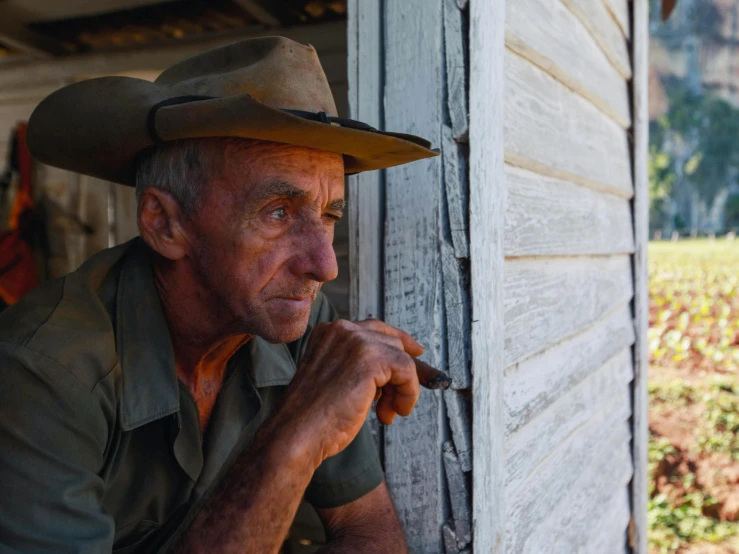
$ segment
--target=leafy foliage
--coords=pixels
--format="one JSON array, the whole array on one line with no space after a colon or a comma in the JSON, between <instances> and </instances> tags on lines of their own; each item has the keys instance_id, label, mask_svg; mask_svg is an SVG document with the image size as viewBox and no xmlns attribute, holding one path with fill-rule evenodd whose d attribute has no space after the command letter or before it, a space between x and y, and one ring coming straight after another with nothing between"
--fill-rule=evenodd
<instances>
[{"instance_id":1,"label":"leafy foliage","mask_svg":"<svg viewBox=\"0 0 739 554\"><path fill-rule=\"evenodd\" d=\"M712 93L696 94L680 81L671 81L667 86L670 107L667 113L652 123L650 146L654 169L650 168L650 188L658 197L666 191L668 195L681 174L689 179L703 199L710 203L718 191L727 185L729 180L739 169L739 111L727 101ZM682 150L679 157L676 150Z\"/></svg>"},{"instance_id":2,"label":"leafy foliage","mask_svg":"<svg viewBox=\"0 0 739 554\"><path fill-rule=\"evenodd\" d=\"M721 502L704 488L696 476L696 461L718 454L729 460L739 460L739 320L739 242L698 240L651 244L649 250L650 301L649 360L654 368L679 369L682 375L694 375L693 379L678 378L661 381L651 381L649 385L650 412L674 420L675 414L694 414L687 444L653 433L649 446L649 467L650 483L648 511L650 552L664 554L682 552L690 545L703 542L720 543L739 535L739 522L722 520L718 515Z\"/></svg>"},{"instance_id":3,"label":"leafy foliage","mask_svg":"<svg viewBox=\"0 0 739 554\"><path fill-rule=\"evenodd\" d=\"M649 272L651 305L649 339L652 364L713 369L736 372L739 367L739 243L706 240L674 243L655 243L650 246Z\"/></svg>"}]
</instances>

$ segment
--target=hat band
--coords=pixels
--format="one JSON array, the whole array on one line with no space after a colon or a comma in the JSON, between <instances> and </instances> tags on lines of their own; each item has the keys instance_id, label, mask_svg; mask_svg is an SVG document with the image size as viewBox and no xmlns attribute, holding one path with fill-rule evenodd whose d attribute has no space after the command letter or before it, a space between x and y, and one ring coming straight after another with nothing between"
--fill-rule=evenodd
<instances>
[{"instance_id":1,"label":"hat band","mask_svg":"<svg viewBox=\"0 0 739 554\"><path fill-rule=\"evenodd\" d=\"M365 123L347 118L343 118L334 116L330 116L323 112L312 112L300 110L288 109L278 109L281 111L305 119L318 122L372 132L378 132L377 129ZM187 95L185 96L175 97L164 100L151 107L147 116L147 127L150 135L156 144L161 144L165 142L158 134L156 130L156 113L160 108L180 104L215 99L220 97L209 96Z\"/></svg>"}]
</instances>

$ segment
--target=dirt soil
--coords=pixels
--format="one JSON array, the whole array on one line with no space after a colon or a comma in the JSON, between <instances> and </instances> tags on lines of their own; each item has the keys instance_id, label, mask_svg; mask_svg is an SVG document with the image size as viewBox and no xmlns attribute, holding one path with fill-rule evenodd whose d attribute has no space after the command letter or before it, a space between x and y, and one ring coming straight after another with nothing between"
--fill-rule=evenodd
<instances>
[{"instance_id":1,"label":"dirt soil","mask_svg":"<svg viewBox=\"0 0 739 554\"><path fill-rule=\"evenodd\" d=\"M650 404L650 433L655 437L666 437L676 449L676 454L667 456L657 467L654 474L656 490L675 500L689 493L700 491L707 493L717 500L716 504L705 509L704 515L724 521L739 521L739 461L723 453L696 453L694 431L706 407L700 402L696 402L674 409L669 409L662 405ZM697 387L709 379L711 371L652 367L649 378L651 383L666 383L679 379ZM739 554L739 539L720 544L694 544L680 549L679 554ZM695 474L695 481L689 486L684 485L682 477L691 473Z\"/></svg>"}]
</instances>

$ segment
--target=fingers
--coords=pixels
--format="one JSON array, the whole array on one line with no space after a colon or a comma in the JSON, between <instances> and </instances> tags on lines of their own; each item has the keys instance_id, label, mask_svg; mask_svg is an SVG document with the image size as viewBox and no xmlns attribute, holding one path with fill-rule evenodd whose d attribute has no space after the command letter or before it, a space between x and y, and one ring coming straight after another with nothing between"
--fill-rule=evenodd
<instances>
[{"instance_id":1,"label":"fingers","mask_svg":"<svg viewBox=\"0 0 739 554\"><path fill-rule=\"evenodd\" d=\"M391 371L389 378L378 391L382 390L381 395L377 403L376 412L379 420L389 426L397 415L406 416L410 415L420 395L420 387L415 365L412 358L404 352L391 348L387 348L386 353Z\"/></svg>"},{"instance_id":2,"label":"fingers","mask_svg":"<svg viewBox=\"0 0 739 554\"><path fill-rule=\"evenodd\" d=\"M381 389L381 396L376 406L376 413L379 420L385 425L391 425L396 417L397 413L394 407L394 388L391 386L386 386Z\"/></svg>"},{"instance_id":3,"label":"fingers","mask_svg":"<svg viewBox=\"0 0 739 554\"><path fill-rule=\"evenodd\" d=\"M411 335L404 331L379 320L375 319L369 319L356 323L362 328L374 331L381 334L397 338L402 342L405 351L412 356L420 356L424 351L423 346L418 343Z\"/></svg>"}]
</instances>

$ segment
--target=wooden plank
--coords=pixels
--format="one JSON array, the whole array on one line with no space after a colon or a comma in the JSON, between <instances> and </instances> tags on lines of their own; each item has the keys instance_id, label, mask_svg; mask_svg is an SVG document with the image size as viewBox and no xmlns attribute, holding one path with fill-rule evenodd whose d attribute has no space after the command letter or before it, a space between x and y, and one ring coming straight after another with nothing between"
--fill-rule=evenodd
<instances>
[{"instance_id":1,"label":"wooden plank","mask_svg":"<svg viewBox=\"0 0 739 554\"><path fill-rule=\"evenodd\" d=\"M425 359L434 366L443 361L440 354L444 331L436 302L441 302L441 264L438 245L438 220L443 189L439 157L386 170L385 286L385 321L409 332L426 347ZM440 143L442 72L441 40L442 22L441 1L409 0L404 2L389 2L384 5L385 91L384 97L385 119L393 122L393 131L418 133L435 144ZM441 527L447 518L443 489L442 447L444 432L442 396L439 392L424 391L412 415L398 420L385 430L385 466L388 485L407 535L410 552L436 552L442 549Z\"/></svg>"},{"instance_id":2,"label":"wooden plank","mask_svg":"<svg viewBox=\"0 0 739 554\"><path fill-rule=\"evenodd\" d=\"M466 142L468 138L469 124L468 118L467 85L465 58L465 38L463 34L463 14L458 5L456 0L442 0L443 4L445 56L446 68L447 105L452 126L453 136L455 140Z\"/></svg>"},{"instance_id":3,"label":"wooden plank","mask_svg":"<svg viewBox=\"0 0 739 554\"><path fill-rule=\"evenodd\" d=\"M28 104L34 106L50 94L65 84L65 81L59 81L58 83L35 86L24 87L0 91L0 105L3 106L21 104ZM2 70L0 70L0 77L2 74Z\"/></svg>"},{"instance_id":4,"label":"wooden plank","mask_svg":"<svg viewBox=\"0 0 739 554\"><path fill-rule=\"evenodd\" d=\"M447 414L451 430L453 442L463 471L468 472L472 470L472 428L470 419L471 413L471 408L469 396L469 391L460 391L451 389L444 392L444 397Z\"/></svg>"},{"instance_id":5,"label":"wooden plank","mask_svg":"<svg viewBox=\"0 0 739 554\"><path fill-rule=\"evenodd\" d=\"M274 30L265 30L236 33L216 38L172 44L166 46L113 53L104 53L73 56L50 60L42 60L0 68L0 90L54 83L82 75L109 75L141 70L160 71L182 60L207 50L228 44L241 39L259 36L268 36L274 34ZM301 43L310 43L316 48L329 82L343 81L346 71L346 22L340 22L286 28L280 30L280 34Z\"/></svg>"},{"instance_id":6,"label":"wooden plank","mask_svg":"<svg viewBox=\"0 0 739 554\"><path fill-rule=\"evenodd\" d=\"M452 443L447 441L443 447L443 454L444 466L452 512L455 534L458 548L462 548L471 542L471 504L467 481Z\"/></svg>"},{"instance_id":7,"label":"wooden plank","mask_svg":"<svg viewBox=\"0 0 739 554\"><path fill-rule=\"evenodd\" d=\"M632 73L630 58L625 38L620 28L606 8L602 0L561 0L565 5L576 15L596 40L607 57L625 79L631 79Z\"/></svg>"},{"instance_id":8,"label":"wooden plank","mask_svg":"<svg viewBox=\"0 0 739 554\"><path fill-rule=\"evenodd\" d=\"M599 370L608 360L634 343L634 333L630 305L626 303L608 314L605 318L583 332L507 369L505 374L506 412L505 430L507 437L517 432L555 402L564 397L579 384Z\"/></svg>"},{"instance_id":9,"label":"wooden plank","mask_svg":"<svg viewBox=\"0 0 739 554\"><path fill-rule=\"evenodd\" d=\"M602 554L629 554L627 531L631 514L630 497L630 489L626 486L621 490L617 491L613 498L601 509L595 523L591 523L593 530L590 543L584 551Z\"/></svg>"},{"instance_id":10,"label":"wooden plank","mask_svg":"<svg viewBox=\"0 0 739 554\"><path fill-rule=\"evenodd\" d=\"M505 219L504 247L506 256L563 255L602 255L632 253L634 249L634 242L630 202L623 198L506 165L506 183L508 194Z\"/></svg>"},{"instance_id":11,"label":"wooden plank","mask_svg":"<svg viewBox=\"0 0 739 554\"><path fill-rule=\"evenodd\" d=\"M442 154L444 173L444 178L450 230L456 258L469 258L469 247L467 222L468 204L468 197L465 153L463 147L455 142L452 129L444 124L442 130Z\"/></svg>"},{"instance_id":12,"label":"wooden plank","mask_svg":"<svg viewBox=\"0 0 739 554\"><path fill-rule=\"evenodd\" d=\"M444 550L445 554L459 554L460 550L457 544L457 539L456 534L453 527L453 521L450 520L442 526L442 532L444 544Z\"/></svg>"},{"instance_id":13,"label":"wooden plank","mask_svg":"<svg viewBox=\"0 0 739 554\"><path fill-rule=\"evenodd\" d=\"M589 102L519 55L507 50L506 55L505 135L506 161L513 165L629 198L633 193L629 146L626 132L620 126L597 109Z\"/></svg>"},{"instance_id":14,"label":"wooden plank","mask_svg":"<svg viewBox=\"0 0 739 554\"><path fill-rule=\"evenodd\" d=\"M139 233L137 221L137 200L134 188L121 185L114 185L115 203L115 243L120 244L125 242L138 235Z\"/></svg>"},{"instance_id":15,"label":"wooden plank","mask_svg":"<svg viewBox=\"0 0 739 554\"><path fill-rule=\"evenodd\" d=\"M505 367L521 361L593 324L614 308L632 299L633 289L630 256L615 256L611 257L548 259L515 259L506 261L504 275Z\"/></svg>"},{"instance_id":16,"label":"wooden plank","mask_svg":"<svg viewBox=\"0 0 739 554\"><path fill-rule=\"evenodd\" d=\"M375 171L361 173L348 178L347 188L348 202L350 278L350 313L353 320L365 319L369 317L383 318L383 272L382 261L384 226L384 172ZM348 92L350 117L367 123L378 129L384 128L381 114L382 98L382 68L381 5L380 0L350 0L348 8L349 59L348 80Z\"/></svg>"},{"instance_id":17,"label":"wooden plank","mask_svg":"<svg viewBox=\"0 0 739 554\"><path fill-rule=\"evenodd\" d=\"M384 171L370 171L351 176L347 180L346 192L348 203L349 317L356 321L372 317L380 319L384 317L383 306ZM367 123L378 129L383 129L382 112L382 88L383 58L381 0L349 0L347 21L348 33L347 97L350 117ZM381 456L384 460L384 429L371 409L368 421Z\"/></svg>"},{"instance_id":18,"label":"wooden plank","mask_svg":"<svg viewBox=\"0 0 739 554\"><path fill-rule=\"evenodd\" d=\"M26 24L34 14L11 2L2 2L0 6L0 43L22 52L30 54L35 57L47 58L53 55L63 54L64 50L61 44L52 38L41 33L36 32L28 28Z\"/></svg>"},{"instance_id":19,"label":"wooden plank","mask_svg":"<svg viewBox=\"0 0 739 554\"><path fill-rule=\"evenodd\" d=\"M628 425L623 414L612 415L606 409L597 416L591 419L576 432L572 434L538 466L528 479L515 490L507 490L506 552L523 553L527 541L539 525L546 520L557 505L559 500L567 495L580 475L589 467L594 460L608 454L611 445L627 442L629 437ZM616 429L615 434L607 433L603 429Z\"/></svg>"},{"instance_id":20,"label":"wooden plank","mask_svg":"<svg viewBox=\"0 0 739 554\"><path fill-rule=\"evenodd\" d=\"M505 547L504 434L503 367L503 219L506 196L504 174L504 101L505 1L477 1L469 3L470 43L470 250L471 256L473 415L473 551L487 554L505 554Z\"/></svg>"},{"instance_id":21,"label":"wooden plank","mask_svg":"<svg viewBox=\"0 0 739 554\"><path fill-rule=\"evenodd\" d=\"M633 42L635 66L634 84L633 88L635 112L634 117L634 170L636 181L636 193L633 206L636 243L636 252L634 257L635 292L634 307L636 334L635 357L635 375L633 397L633 455L635 466L635 473L632 485L633 527L634 534L632 547L635 554L647 554L647 495L648 487L647 466L649 433L648 428L648 398L647 389L649 364L647 334L649 324L648 271L647 261L649 202L648 166L649 123L648 102L649 60L649 9L647 0L634 0L632 5L634 12L634 35Z\"/></svg>"},{"instance_id":22,"label":"wooden plank","mask_svg":"<svg viewBox=\"0 0 739 554\"><path fill-rule=\"evenodd\" d=\"M624 36L628 41L631 37L631 25L629 4L630 0L604 0L607 9L619 26Z\"/></svg>"},{"instance_id":23,"label":"wooden plank","mask_svg":"<svg viewBox=\"0 0 739 554\"><path fill-rule=\"evenodd\" d=\"M270 27L280 27L282 22L268 10L255 0L233 0L238 5L249 15L261 24Z\"/></svg>"},{"instance_id":24,"label":"wooden plank","mask_svg":"<svg viewBox=\"0 0 739 554\"><path fill-rule=\"evenodd\" d=\"M621 422L618 427L613 439L606 450L600 452L598 457L583 472L573 484L570 490L553 508L547 520L538 526L527 539L522 554L570 554L574 552L590 552L600 554L611 552L618 546L624 551L627 523L619 518L610 523L620 526L620 539L616 537L617 544L604 544L602 550L588 550L591 541L600 538L594 533L598 530L592 523L601 512L610 507L613 497L624 498L628 490L628 484L632 474L632 465L628 427L627 422ZM614 533L608 528L601 529L612 541Z\"/></svg>"},{"instance_id":25,"label":"wooden plank","mask_svg":"<svg viewBox=\"0 0 739 554\"><path fill-rule=\"evenodd\" d=\"M455 389L468 389L471 385L469 332L470 322L469 300L463 269L455 256L453 248L443 240L441 246L441 260L446 318L447 356L447 366L453 381L451 386Z\"/></svg>"},{"instance_id":26,"label":"wooden plank","mask_svg":"<svg viewBox=\"0 0 739 554\"><path fill-rule=\"evenodd\" d=\"M507 15L506 44L512 50L527 59L563 83L572 90L590 100L594 105L624 128L630 127L631 118L628 86L625 79L610 63L598 44L572 13L560 1L542 0L518 0L510 4Z\"/></svg>"},{"instance_id":27,"label":"wooden plank","mask_svg":"<svg viewBox=\"0 0 739 554\"><path fill-rule=\"evenodd\" d=\"M633 375L631 349L627 347L605 363L599 370L574 387L525 426L518 430L508 438L506 445L506 490L515 491L529 478L531 474L543 460L547 459L568 436L592 419L600 416L606 409L609 413L608 417L621 418L625 421L630 415L630 385Z\"/></svg>"}]
</instances>

